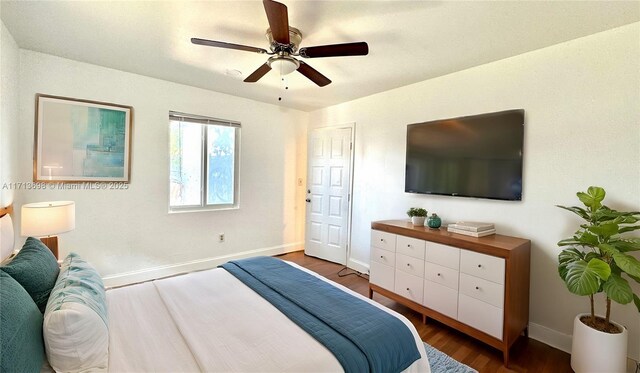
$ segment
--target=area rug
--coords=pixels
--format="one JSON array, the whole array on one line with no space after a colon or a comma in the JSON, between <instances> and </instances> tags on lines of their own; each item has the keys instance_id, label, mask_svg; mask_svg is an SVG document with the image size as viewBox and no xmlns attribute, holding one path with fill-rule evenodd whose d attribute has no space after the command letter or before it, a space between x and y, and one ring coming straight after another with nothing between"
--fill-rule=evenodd
<instances>
[{"instance_id":1,"label":"area rug","mask_svg":"<svg viewBox=\"0 0 640 373\"><path fill-rule=\"evenodd\" d=\"M426 343L424 344L430 365L431 371L433 373L478 373L477 371L464 364L461 363Z\"/></svg>"}]
</instances>

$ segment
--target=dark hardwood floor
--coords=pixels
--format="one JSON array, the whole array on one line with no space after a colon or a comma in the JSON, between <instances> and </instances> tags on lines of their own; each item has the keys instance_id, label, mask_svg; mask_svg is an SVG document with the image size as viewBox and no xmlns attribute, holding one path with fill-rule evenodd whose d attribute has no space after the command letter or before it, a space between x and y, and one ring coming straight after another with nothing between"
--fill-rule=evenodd
<instances>
[{"instance_id":1,"label":"dark hardwood floor","mask_svg":"<svg viewBox=\"0 0 640 373\"><path fill-rule=\"evenodd\" d=\"M423 341L445 353L457 360L481 372L522 372L553 373L572 372L570 365L570 355L564 352L532 339L522 337L512 346L509 369L503 366L501 352L438 322L433 320L428 320L426 325L422 323L422 316L418 313L378 294L374 294L374 300L390 308L403 315L414 324ZM304 255L301 251L278 256L282 259L291 261L322 275L327 278L343 285L363 295L368 297L368 279L354 275L339 277L338 272L344 267L340 265ZM345 270L344 273L353 273L353 270Z\"/></svg>"}]
</instances>

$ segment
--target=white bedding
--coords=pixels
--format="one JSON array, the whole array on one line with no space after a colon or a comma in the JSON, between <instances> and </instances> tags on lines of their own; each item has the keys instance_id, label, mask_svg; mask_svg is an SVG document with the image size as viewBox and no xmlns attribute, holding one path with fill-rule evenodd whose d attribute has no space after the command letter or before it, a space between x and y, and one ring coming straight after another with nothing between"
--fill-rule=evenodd
<instances>
[{"instance_id":1,"label":"white bedding","mask_svg":"<svg viewBox=\"0 0 640 373\"><path fill-rule=\"evenodd\" d=\"M109 360L109 372L169 371L176 372L202 371L247 372L329 372L342 371L341 366L330 351L281 313L276 308L223 269L218 268L107 291L110 341ZM413 325L404 317L342 286L294 264L290 263L397 317L405 323L412 332L422 358L412 364L405 372L430 372L424 347Z\"/></svg>"}]
</instances>

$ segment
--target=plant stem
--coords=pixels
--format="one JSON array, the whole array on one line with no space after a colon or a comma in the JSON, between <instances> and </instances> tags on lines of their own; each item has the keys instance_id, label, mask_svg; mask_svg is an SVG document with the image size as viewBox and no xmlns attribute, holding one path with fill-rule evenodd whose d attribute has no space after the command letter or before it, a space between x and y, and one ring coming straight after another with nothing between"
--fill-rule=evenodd
<instances>
[{"instance_id":1,"label":"plant stem","mask_svg":"<svg viewBox=\"0 0 640 373\"><path fill-rule=\"evenodd\" d=\"M593 295L589 295L590 303L591 317L591 321L592 325L595 325L595 316L594 301L594 297Z\"/></svg>"},{"instance_id":2,"label":"plant stem","mask_svg":"<svg viewBox=\"0 0 640 373\"><path fill-rule=\"evenodd\" d=\"M611 304L611 300L608 296L606 299L606 325L609 325L610 323L610 314Z\"/></svg>"}]
</instances>

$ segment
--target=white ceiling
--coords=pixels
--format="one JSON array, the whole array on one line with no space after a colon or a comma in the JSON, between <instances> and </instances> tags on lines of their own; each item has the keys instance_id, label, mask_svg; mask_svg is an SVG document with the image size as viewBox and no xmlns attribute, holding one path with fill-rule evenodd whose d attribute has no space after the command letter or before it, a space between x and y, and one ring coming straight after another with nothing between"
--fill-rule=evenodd
<instances>
[{"instance_id":1,"label":"white ceiling","mask_svg":"<svg viewBox=\"0 0 640 373\"><path fill-rule=\"evenodd\" d=\"M421 81L631 23L640 21L640 1L300 1L286 0L290 25L301 30L303 37L302 46L363 41L369 42L369 56L314 59L305 59L307 63L331 79L333 83L321 89L297 72L287 76L289 89L285 91L276 72L272 71L255 84L241 81L266 61L266 56L253 53L192 45L189 38L196 37L247 45L268 49L265 33L268 24L261 1L209 1L197 2L175 1L164 2L142 1L104 2L50 1L1 1L0 16L20 47L85 62L284 106L309 111ZM227 70L241 70L242 77L227 76Z\"/></svg>"}]
</instances>

